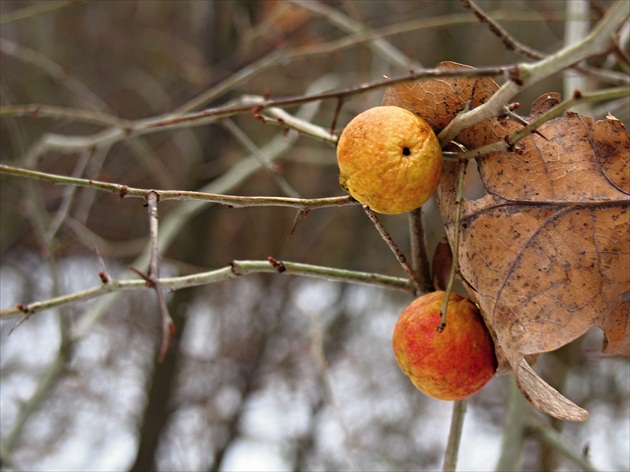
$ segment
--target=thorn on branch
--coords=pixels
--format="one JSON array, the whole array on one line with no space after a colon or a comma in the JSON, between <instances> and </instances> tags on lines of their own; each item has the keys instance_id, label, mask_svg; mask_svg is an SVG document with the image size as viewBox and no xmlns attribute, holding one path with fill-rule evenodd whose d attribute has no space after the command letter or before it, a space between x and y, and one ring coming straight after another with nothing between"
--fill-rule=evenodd
<instances>
[{"instance_id":1,"label":"thorn on branch","mask_svg":"<svg viewBox=\"0 0 630 472\"><path fill-rule=\"evenodd\" d=\"M520 102L514 102L507 105L507 109L510 111L514 111L519 108L520 108L521 104Z\"/></svg>"},{"instance_id":2,"label":"thorn on branch","mask_svg":"<svg viewBox=\"0 0 630 472\"><path fill-rule=\"evenodd\" d=\"M277 260L271 256L270 255L267 259L270 264L276 269L278 273L282 273L286 271L286 267L282 261Z\"/></svg>"},{"instance_id":3,"label":"thorn on branch","mask_svg":"<svg viewBox=\"0 0 630 472\"><path fill-rule=\"evenodd\" d=\"M511 119L524 126L529 126L530 124L528 121L513 111L514 104L509 104L504 107L503 113L499 116ZM544 136L539 130L535 129L532 132L537 134L547 141L550 140ZM514 102L519 106L521 105L517 102Z\"/></svg>"},{"instance_id":4,"label":"thorn on branch","mask_svg":"<svg viewBox=\"0 0 630 472\"><path fill-rule=\"evenodd\" d=\"M119 192L119 196L121 199L125 197L127 195L128 191L128 187L125 185L121 187Z\"/></svg>"},{"instance_id":5,"label":"thorn on branch","mask_svg":"<svg viewBox=\"0 0 630 472\"><path fill-rule=\"evenodd\" d=\"M294 234L298 224L300 220L308 217L309 215L309 209L299 209L295 217L287 239L288 242L291 239Z\"/></svg>"},{"instance_id":6,"label":"thorn on branch","mask_svg":"<svg viewBox=\"0 0 630 472\"><path fill-rule=\"evenodd\" d=\"M35 310L27 305L19 303L15 307L24 314L11 328L8 335L10 335L23 323L28 319L29 319L31 315L35 313Z\"/></svg>"},{"instance_id":7,"label":"thorn on branch","mask_svg":"<svg viewBox=\"0 0 630 472\"><path fill-rule=\"evenodd\" d=\"M231 261L229 264L231 272L236 276L241 276L243 275L240 271L238 263L235 261Z\"/></svg>"},{"instance_id":8,"label":"thorn on branch","mask_svg":"<svg viewBox=\"0 0 630 472\"><path fill-rule=\"evenodd\" d=\"M514 102L506 105L499 115L496 117L502 122L504 122L511 118L514 119L516 117L520 118L520 116L513 112L521 106L520 102Z\"/></svg>"},{"instance_id":9,"label":"thorn on branch","mask_svg":"<svg viewBox=\"0 0 630 472\"><path fill-rule=\"evenodd\" d=\"M19 303L17 304L16 305L16 309L27 315L32 315L34 312L34 310L30 307L28 305L24 305L24 304Z\"/></svg>"},{"instance_id":10,"label":"thorn on branch","mask_svg":"<svg viewBox=\"0 0 630 472\"><path fill-rule=\"evenodd\" d=\"M129 269L130 270L135 273L139 276L145 281L146 285L146 287L150 288L154 288L154 283L150 275L146 274L138 269L134 267L130 266Z\"/></svg>"},{"instance_id":11,"label":"thorn on branch","mask_svg":"<svg viewBox=\"0 0 630 472\"><path fill-rule=\"evenodd\" d=\"M104 260L97 246L95 249L96 255L100 265L101 269L98 273L99 278L103 284L105 284L109 283L111 279L106 269Z\"/></svg>"}]
</instances>

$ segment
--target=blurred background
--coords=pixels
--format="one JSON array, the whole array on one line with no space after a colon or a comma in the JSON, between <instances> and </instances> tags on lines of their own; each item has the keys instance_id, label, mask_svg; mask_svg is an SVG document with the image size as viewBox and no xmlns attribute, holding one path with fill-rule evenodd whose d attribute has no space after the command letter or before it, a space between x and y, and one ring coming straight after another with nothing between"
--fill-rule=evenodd
<instances>
[{"instance_id":1,"label":"blurred background","mask_svg":"<svg viewBox=\"0 0 630 472\"><path fill-rule=\"evenodd\" d=\"M155 362L162 332L154 292L126 292L39 313L15 328L17 317L0 321L0 394L1 461L3 470L431 470L441 468L452 405L425 397L398 370L390 345L396 317L413 296L396 290L261 273L166 295L177 330L164 363ZM1 106L40 105L65 108L55 117L13 113L0 115L0 161L4 164L146 188L314 198L340 195L334 145L242 114L200 126L187 126L125 139L75 144L106 129L102 122L78 118L78 109L97 115L135 120L224 105L247 95L281 98L346 88L449 60L476 66L506 65L525 59L504 47L459 1L324 1L320 2L252 1L17 1L0 2L1 71L0 94ZM2 309L98 286L102 259L111 278L122 278L148 244L148 220L142 200L4 175L0 175L0 292ZM162 275L185 275L225 267L233 260L286 260L402 277L406 274L358 205L314 210L297 220L295 209L270 207L234 209L206 203L166 201L159 205L161 227L170 231L162 246ZM630 375L628 361L601 357L601 333L593 332L555 353L542 356L537 368L544 378L592 414L584 424L555 424L572 447L586 454L600 470L629 470ZM548 55L562 47L569 23L595 24L611 1L479 1L479 5L523 43ZM461 470L490 470L503 453L502 440L511 390L511 377L497 377L469 401L459 462ZM575 465L542 440L527 435L519 440L523 452L512 470L571 470ZM335 99L287 106L286 111L327 130L335 123ZM335 128L337 134L356 113L381 103L382 88L346 99ZM533 99L549 90L563 93L564 76L554 76L519 95L524 115ZM409 250L409 223L404 215L381 218L404 253ZM425 205L429 253L444 235L434 202ZM628 123L628 102L616 109L595 106L589 113L601 119L609 111ZM374 32L381 40L366 40L365 32ZM60 142L59 136L73 137L73 143ZM601 84L589 82L582 85L596 90Z\"/></svg>"}]
</instances>

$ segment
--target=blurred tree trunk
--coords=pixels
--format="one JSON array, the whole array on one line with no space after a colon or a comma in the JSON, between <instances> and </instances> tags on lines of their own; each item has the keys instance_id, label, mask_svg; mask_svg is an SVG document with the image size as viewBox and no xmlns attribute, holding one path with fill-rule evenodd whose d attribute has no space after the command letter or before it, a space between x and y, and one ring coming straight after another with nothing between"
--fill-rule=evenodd
<instances>
[{"instance_id":1,"label":"blurred tree trunk","mask_svg":"<svg viewBox=\"0 0 630 472\"><path fill-rule=\"evenodd\" d=\"M176 387L178 367L180 360L180 355L177 346L177 341L174 337L171 341L171 348L162 363L155 362L153 368L153 377L146 389L147 403L139 430L139 441L138 450L135 462L130 470L136 472L144 472L157 470L157 464L156 459L160 441L167 426L172 412L172 405L171 400ZM183 290L175 293L169 307L177 333L183 333L187 317L185 311L188 299L194 291ZM159 319L157 312L155 319Z\"/></svg>"}]
</instances>

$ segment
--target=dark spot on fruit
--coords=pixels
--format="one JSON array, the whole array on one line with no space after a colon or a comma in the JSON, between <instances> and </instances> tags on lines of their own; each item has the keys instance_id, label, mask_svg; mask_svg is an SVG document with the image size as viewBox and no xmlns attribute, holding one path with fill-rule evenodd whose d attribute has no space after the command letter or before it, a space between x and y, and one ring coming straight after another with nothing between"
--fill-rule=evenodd
<instances>
[{"instance_id":1,"label":"dark spot on fruit","mask_svg":"<svg viewBox=\"0 0 630 472\"><path fill-rule=\"evenodd\" d=\"M403 147L403 148L402 152L404 156L409 156L411 153L410 149L407 147Z\"/></svg>"}]
</instances>

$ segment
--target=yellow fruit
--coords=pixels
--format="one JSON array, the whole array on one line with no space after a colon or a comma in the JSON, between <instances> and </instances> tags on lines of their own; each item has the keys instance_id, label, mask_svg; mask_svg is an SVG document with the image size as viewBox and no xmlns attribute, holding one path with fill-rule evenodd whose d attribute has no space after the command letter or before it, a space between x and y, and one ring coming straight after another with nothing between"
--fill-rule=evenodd
<instances>
[{"instance_id":1,"label":"yellow fruit","mask_svg":"<svg viewBox=\"0 0 630 472\"><path fill-rule=\"evenodd\" d=\"M388 214L397 214L409 211L419 207L431 197L439 182L442 169L442 154L439 142L433 130L424 120L408 110L393 106L382 106L369 109L361 113L351 120L342 133L337 144L337 158L340 171L339 181L342 187L352 195L357 201L370 207L373 211Z\"/></svg>"},{"instance_id":2,"label":"yellow fruit","mask_svg":"<svg viewBox=\"0 0 630 472\"><path fill-rule=\"evenodd\" d=\"M437 330L440 320L440 310L446 294L442 290L421 296L413 301L401 314L394 330L393 341L394 352L399 366L421 392L433 398L444 400L456 400L466 398L481 389L494 375L497 365L493 342L477 308L472 302L452 293L448 307L446 325L442 333Z\"/></svg>"}]
</instances>

